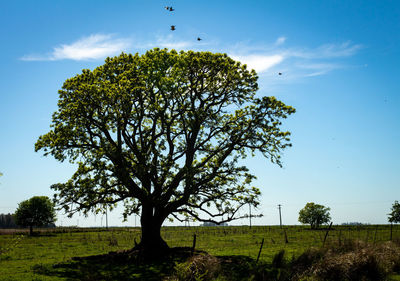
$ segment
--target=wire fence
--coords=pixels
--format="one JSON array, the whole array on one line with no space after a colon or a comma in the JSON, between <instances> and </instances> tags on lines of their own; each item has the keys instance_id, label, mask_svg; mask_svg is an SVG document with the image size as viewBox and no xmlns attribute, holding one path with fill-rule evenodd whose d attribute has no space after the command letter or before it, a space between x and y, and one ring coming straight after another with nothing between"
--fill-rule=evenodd
<instances>
[{"instance_id":1,"label":"wire fence","mask_svg":"<svg viewBox=\"0 0 400 281\"><path fill-rule=\"evenodd\" d=\"M235 226L213 227L162 227L161 235L170 247L193 247L197 250L204 251L214 255L220 256L243 255L256 259L260 253L260 260L271 260L276 253L284 249L288 256L296 256L313 247L322 247L326 245L340 245L349 241L359 241L363 243L376 244L391 240L400 241L400 226L396 225L392 228L388 225L336 226L330 229L326 227L312 231L309 227L297 226L286 226L282 228L278 226ZM134 247L136 243L140 242L141 231L140 227L112 228L108 229L100 228L58 227L57 228L35 229L36 232L44 232L57 240L60 246L64 244L72 243L77 247L94 247L90 252L101 250L105 252L110 251L129 249ZM0 241L5 241L15 236L28 234L29 229L0 229L0 233L10 238L5 239L0 236Z\"/></svg>"}]
</instances>

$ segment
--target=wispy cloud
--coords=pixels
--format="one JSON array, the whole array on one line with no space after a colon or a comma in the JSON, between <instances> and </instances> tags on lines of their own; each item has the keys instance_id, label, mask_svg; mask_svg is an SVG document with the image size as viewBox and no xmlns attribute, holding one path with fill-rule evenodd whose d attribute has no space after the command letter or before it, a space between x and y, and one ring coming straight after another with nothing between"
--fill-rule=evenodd
<instances>
[{"instance_id":1,"label":"wispy cloud","mask_svg":"<svg viewBox=\"0 0 400 281\"><path fill-rule=\"evenodd\" d=\"M336 44L325 44L312 48L305 46L288 46L286 37L281 36L268 44L258 45L248 41L244 42L238 42L234 45L226 46L219 41L213 41L212 37L204 41L199 42L191 38L191 40L185 40L175 36L175 34L170 34L166 36L155 36L151 42L135 41L143 43L132 44L133 40L128 38L119 38L111 34L94 34L83 38L69 44L62 44L53 48L50 53L43 55L26 55L19 59L27 61L84 60L103 59L107 56L116 55L123 51L129 51L133 49L142 51L156 47L180 50L201 50L204 48L218 52L222 51L227 53L234 59L240 61L248 66L248 68L256 70L261 75L269 75L274 78L278 72L285 73L285 77L295 79L302 77L306 77L323 75L337 69L346 67L346 63L340 61L354 55L363 47L360 45L354 44L349 41Z\"/></svg>"},{"instance_id":2,"label":"wispy cloud","mask_svg":"<svg viewBox=\"0 0 400 281\"><path fill-rule=\"evenodd\" d=\"M265 71L278 64L282 62L284 58L282 55L271 55L255 54L253 55L246 55L238 56L232 55L231 57L235 60L237 60L245 64L251 69L253 69L260 73Z\"/></svg>"},{"instance_id":3,"label":"wispy cloud","mask_svg":"<svg viewBox=\"0 0 400 281\"><path fill-rule=\"evenodd\" d=\"M282 37L277 38L276 42L275 40L275 45L281 45L286 41L286 37L280 36Z\"/></svg>"},{"instance_id":4,"label":"wispy cloud","mask_svg":"<svg viewBox=\"0 0 400 281\"><path fill-rule=\"evenodd\" d=\"M154 43L150 43L146 45L151 48L156 47L172 49L180 50L190 48L193 44L193 42L181 40L177 40L173 35L169 35L167 36L159 36Z\"/></svg>"},{"instance_id":5,"label":"wispy cloud","mask_svg":"<svg viewBox=\"0 0 400 281\"><path fill-rule=\"evenodd\" d=\"M346 42L339 44L324 44L316 48L311 49L309 48L298 48L300 47L288 49L284 51L288 56L301 58L308 59L327 59L345 57L351 56L357 53L362 47L362 45L356 44L351 44L351 42Z\"/></svg>"},{"instance_id":6,"label":"wispy cloud","mask_svg":"<svg viewBox=\"0 0 400 281\"><path fill-rule=\"evenodd\" d=\"M361 45L353 44L349 41L338 44L323 44L314 48L302 47L303 46L291 47L283 47L287 37L282 36L276 39L273 43L262 46L258 45L256 46L246 42L237 44L231 53L231 57L246 64L251 68L256 70L260 74L270 74L274 75L278 72L287 72L288 76L293 78L317 76L326 74L336 69L347 67L345 63L339 63L341 59L355 55L362 47Z\"/></svg>"},{"instance_id":7,"label":"wispy cloud","mask_svg":"<svg viewBox=\"0 0 400 281\"><path fill-rule=\"evenodd\" d=\"M114 36L110 34L94 34L87 37L84 37L70 44L63 44L53 48L52 52L46 55L26 55L21 58L21 60L30 61L50 61L70 59L71 60L85 60L102 59L108 56L112 56L129 48L130 44L130 40L121 38L114 38Z\"/></svg>"},{"instance_id":8,"label":"wispy cloud","mask_svg":"<svg viewBox=\"0 0 400 281\"><path fill-rule=\"evenodd\" d=\"M327 44L323 45L317 49L317 52L323 57L329 58L342 57L352 56L362 48L362 46L358 44L351 44L351 42L345 42L341 44Z\"/></svg>"},{"instance_id":9,"label":"wispy cloud","mask_svg":"<svg viewBox=\"0 0 400 281\"><path fill-rule=\"evenodd\" d=\"M343 67L342 65L333 63L311 63L313 62L306 64L300 64L296 66L300 69L307 71L303 75L309 77L323 75L333 70L338 69Z\"/></svg>"}]
</instances>

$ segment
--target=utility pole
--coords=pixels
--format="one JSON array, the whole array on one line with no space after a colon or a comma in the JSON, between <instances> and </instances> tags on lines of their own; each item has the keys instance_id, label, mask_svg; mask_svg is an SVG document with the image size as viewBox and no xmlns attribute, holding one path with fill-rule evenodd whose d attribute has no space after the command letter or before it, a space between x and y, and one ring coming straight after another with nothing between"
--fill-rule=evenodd
<instances>
[{"instance_id":1,"label":"utility pole","mask_svg":"<svg viewBox=\"0 0 400 281\"><path fill-rule=\"evenodd\" d=\"M282 224L281 211L281 204L278 204L279 213L280 223L280 228L282 228Z\"/></svg>"},{"instance_id":2,"label":"utility pole","mask_svg":"<svg viewBox=\"0 0 400 281\"><path fill-rule=\"evenodd\" d=\"M108 210L107 212L108 208L106 205L106 230L108 230Z\"/></svg>"},{"instance_id":3,"label":"utility pole","mask_svg":"<svg viewBox=\"0 0 400 281\"><path fill-rule=\"evenodd\" d=\"M251 230L251 205L249 202L249 224Z\"/></svg>"}]
</instances>

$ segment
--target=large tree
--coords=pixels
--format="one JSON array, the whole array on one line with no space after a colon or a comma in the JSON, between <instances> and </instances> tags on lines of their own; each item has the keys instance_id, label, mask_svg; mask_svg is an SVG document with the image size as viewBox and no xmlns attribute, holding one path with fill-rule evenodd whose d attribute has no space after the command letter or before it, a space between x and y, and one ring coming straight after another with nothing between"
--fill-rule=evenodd
<instances>
[{"instance_id":1,"label":"large tree","mask_svg":"<svg viewBox=\"0 0 400 281\"><path fill-rule=\"evenodd\" d=\"M38 139L35 150L43 150L45 155L51 154L59 161L68 160L77 164L77 170L68 182L53 185L58 203L71 215L78 211L89 212L101 212L105 206L113 207L117 202L124 202L124 218L132 214L141 214L141 241L138 247L149 253L156 253L169 248L160 235L161 224L168 218L184 219L186 215L201 221L221 223L239 218L238 209L245 204L259 205L260 190L250 185L254 177L246 167L240 165L240 159L259 152L274 163L281 165L280 156L282 149L290 145L289 132L280 130L281 120L296 110L273 97L256 97L258 78L254 70L248 71L245 66L223 54L204 52L182 52L154 49L142 55L121 54L117 57L106 59L105 64L91 71L87 70L66 81L59 93L58 111L54 113L50 131Z\"/></svg>"},{"instance_id":2,"label":"large tree","mask_svg":"<svg viewBox=\"0 0 400 281\"><path fill-rule=\"evenodd\" d=\"M311 228L313 229L317 228L321 225L324 224L329 223L331 219L329 211L330 211L330 208L319 204L315 204L314 202L310 202L306 204L304 208L299 211L299 222L303 223L304 224L310 224Z\"/></svg>"},{"instance_id":3,"label":"large tree","mask_svg":"<svg viewBox=\"0 0 400 281\"><path fill-rule=\"evenodd\" d=\"M33 233L33 226L37 227L48 226L56 221L56 215L54 207L54 203L46 196L35 196L31 198L20 203L19 204L14 216L17 225L31 228L30 229L30 235L34 234Z\"/></svg>"}]
</instances>

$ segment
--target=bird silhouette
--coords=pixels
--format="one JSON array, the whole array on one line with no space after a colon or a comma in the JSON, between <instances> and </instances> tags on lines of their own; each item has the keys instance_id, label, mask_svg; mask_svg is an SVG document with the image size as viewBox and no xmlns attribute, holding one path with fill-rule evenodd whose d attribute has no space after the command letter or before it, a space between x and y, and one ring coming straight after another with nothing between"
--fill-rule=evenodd
<instances>
[{"instance_id":1,"label":"bird silhouette","mask_svg":"<svg viewBox=\"0 0 400 281\"><path fill-rule=\"evenodd\" d=\"M176 28L175 27L175 25L171 25L171 29L173 32Z\"/></svg>"},{"instance_id":2,"label":"bird silhouette","mask_svg":"<svg viewBox=\"0 0 400 281\"><path fill-rule=\"evenodd\" d=\"M281 71L280 73L279 71L278 75L282 75Z\"/></svg>"},{"instance_id":3,"label":"bird silhouette","mask_svg":"<svg viewBox=\"0 0 400 281\"><path fill-rule=\"evenodd\" d=\"M201 41L202 39L199 37L197 37L197 41Z\"/></svg>"},{"instance_id":4,"label":"bird silhouette","mask_svg":"<svg viewBox=\"0 0 400 281\"><path fill-rule=\"evenodd\" d=\"M169 7L169 11L174 11L174 8L173 7Z\"/></svg>"}]
</instances>

